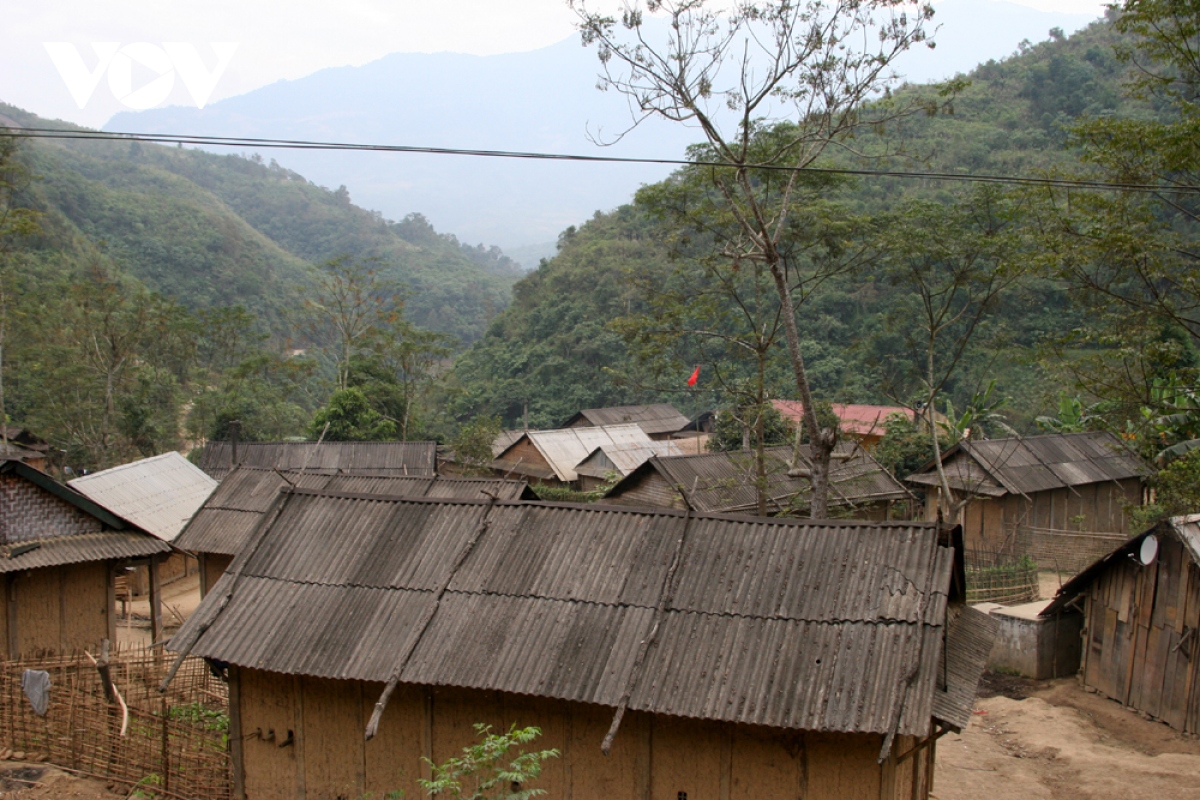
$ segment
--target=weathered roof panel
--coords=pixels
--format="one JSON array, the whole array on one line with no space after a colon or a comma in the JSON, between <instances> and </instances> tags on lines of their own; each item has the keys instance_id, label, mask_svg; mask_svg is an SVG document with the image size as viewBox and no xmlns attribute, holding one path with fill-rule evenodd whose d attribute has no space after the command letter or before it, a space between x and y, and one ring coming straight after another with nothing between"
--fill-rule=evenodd
<instances>
[{"instance_id":1,"label":"weathered roof panel","mask_svg":"<svg viewBox=\"0 0 1200 800\"><path fill-rule=\"evenodd\" d=\"M955 617L948 627L945 660L945 684L934 696L933 715L957 731L965 730L969 722L979 681L987 663L1000 624L994 617L968 606L957 610Z\"/></svg>"},{"instance_id":2,"label":"weathered roof panel","mask_svg":"<svg viewBox=\"0 0 1200 800\"><path fill-rule=\"evenodd\" d=\"M602 445L594 450L574 468L577 474L604 479L609 472L617 472L623 477L628 475L652 457L682 456L684 452L676 442L669 440L623 445Z\"/></svg>"},{"instance_id":3,"label":"weathered roof panel","mask_svg":"<svg viewBox=\"0 0 1200 800\"><path fill-rule=\"evenodd\" d=\"M168 542L175 539L192 516L217 486L217 482L176 452L169 452L68 481L69 486L144 530Z\"/></svg>"},{"instance_id":4,"label":"weathered roof panel","mask_svg":"<svg viewBox=\"0 0 1200 800\"><path fill-rule=\"evenodd\" d=\"M53 566L105 560L143 557L158 553L170 552L170 545L155 537L132 531L107 531L70 536L61 536L0 548L0 574ZM20 553L14 556L8 555L14 552Z\"/></svg>"},{"instance_id":5,"label":"weathered roof panel","mask_svg":"<svg viewBox=\"0 0 1200 800\"><path fill-rule=\"evenodd\" d=\"M237 447L237 465L233 458L233 444L228 441L209 441L202 452L200 465L204 472L219 480L236 465L271 468L283 470L352 471L358 474L429 476L436 474L436 442L238 442Z\"/></svg>"},{"instance_id":6,"label":"weathered roof panel","mask_svg":"<svg viewBox=\"0 0 1200 800\"><path fill-rule=\"evenodd\" d=\"M653 458L612 488L608 497L617 498L637 484L644 470L653 469L661 474L680 493L691 508L708 514L750 511L757 508L756 469L755 453L735 451ZM851 443L843 443L836 452L852 457L832 461L830 503L836 509L881 501L911 498L911 493L885 470L864 450ZM792 447L767 447L764 452L764 470L766 474L768 506L769 511L785 510L794 501L804 502L811 492L811 485L806 478L788 476L788 461L792 456ZM807 458L808 452L805 446L801 456ZM812 466L807 460L802 466Z\"/></svg>"},{"instance_id":7,"label":"weathered roof panel","mask_svg":"<svg viewBox=\"0 0 1200 800\"><path fill-rule=\"evenodd\" d=\"M1145 476L1147 466L1115 436L1107 432L1084 432L961 442L942 455L953 489L998 497L1005 493L1026 494L1109 481L1121 481ZM912 483L932 486L937 484L935 465L931 463L907 479Z\"/></svg>"},{"instance_id":8,"label":"weathered roof panel","mask_svg":"<svg viewBox=\"0 0 1200 800\"><path fill-rule=\"evenodd\" d=\"M553 477L563 482L573 482L578 478L575 467L597 448L604 446L628 447L634 445L650 445L652 440L635 424L592 427L568 428L526 432L517 442L527 439L534 445L553 471ZM526 466L512 458L509 453L517 443L496 458L495 468L499 470L510 470L523 474L530 474Z\"/></svg>"},{"instance_id":9,"label":"weathered roof panel","mask_svg":"<svg viewBox=\"0 0 1200 800\"><path fill-rule=\"evenodd\" d=\"M260 516L266 511L284 486L291 484L303 489L321 489L334 492L410 497L431 497L485 500L490 494L504 500L533 497L525 482L490 478L450 478L437 476L365 475L307 470L303 472L275 470L270 468L241 466L231 471L194 516L175 542L177 546L188 551L237 555Z\"/></svg>"},{"instance_id":10,"label":"weathered roof panel","mask_svg":"<svg viewBox=\"0 0 1200 800\"><path fill-rule=\"evenodd\" d=\"M635 423L648 435L657 435L671 433L680 430L689 423L689 419L670 404L649 404L588 409L584 409L574 415L560 427L567 428L582 421L592 426L608 426Z\"/></svg>"},{"instance_id":11,"label":"weathered roof panel","mask_svg":"<svg viewBox=\"0 0 1200 800\"><path fill-rule=\"evenodd\" d=\"M183 643L199 636L193 653L270 671L381 681L400 668L402 681L461 686L612 705L629 693L631 708L659 713L818 730L927 734L932 713L953 559L931 523L879 524L757 519L574 504L444 501L291 490L254 550L243 553L173 640ZM424 634L414 633L417 619L430 619ZM649 649L639 667L637 657L645 641Z\"/></svg>"}]
</instances>

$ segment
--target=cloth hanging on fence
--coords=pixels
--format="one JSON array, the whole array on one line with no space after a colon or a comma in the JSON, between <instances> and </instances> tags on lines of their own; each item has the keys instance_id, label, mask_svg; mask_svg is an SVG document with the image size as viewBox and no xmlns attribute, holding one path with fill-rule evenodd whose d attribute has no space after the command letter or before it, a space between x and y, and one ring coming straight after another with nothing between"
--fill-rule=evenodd
<instances>
[{"instance_id":1,"label":"cloth hanging on fence","mask_svg":"<svg viewBox=\"0 0 1200 800\"><path fill-rule=\"evenodd\" d=\"M36 714L40 716L45 716L48 710L49 696L51 685L50 676L48 671L25 669L22 676L22 688Z\"/></svg>"}]
</instances>

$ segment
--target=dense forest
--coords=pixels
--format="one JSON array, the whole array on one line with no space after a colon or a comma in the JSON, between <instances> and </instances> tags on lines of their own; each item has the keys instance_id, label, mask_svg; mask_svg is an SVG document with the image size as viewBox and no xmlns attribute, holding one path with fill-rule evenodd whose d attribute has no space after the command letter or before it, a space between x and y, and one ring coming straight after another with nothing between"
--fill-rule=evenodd
<instances>
[{"instance_id":1,"label":"dense forest","mask_svg":"<svg viewBox=\"0 0 1200 800\"><path fill-rule=\"evenodd\" d=\"M795 310L784 310L769 268L738 249L743 230L706 145L692 148L695 164L639 191L629 204L562 231L556 255L523 279L503 253L436 232L418 213L394 223L353 205L344 189L324 190L272 161L136 143L6 140L0 338L3 355L1 403L8 418L46 435L78 465L94 467L235 430L243 437L452 438L461 426L488 418L506 426L555 426L581 407L668 400L688 413L718 407L761 430L768 399L796 396L782 322L794 312L811 392L818 401L932 405L949 418L946 438L1102 427L1118 431L1150 456L1183 455L1200 436L1196 390L1196 280L1190 260L1193 211L1186 194L1087 190L1034 181L1017 186L823 172L754 171L746 187L768 204L787 198L777 247ZM1195 66L1179 62L1136 8L1067 37L1060 32L941 86L902 86L863 108L864 129L823 152L817 167L1192 186L1191 79ZM804 120L755 125L748 147L766 152L794 135ZM48 124L6 106L2 114L22 126Z\"/></svg>"}]
</instances>

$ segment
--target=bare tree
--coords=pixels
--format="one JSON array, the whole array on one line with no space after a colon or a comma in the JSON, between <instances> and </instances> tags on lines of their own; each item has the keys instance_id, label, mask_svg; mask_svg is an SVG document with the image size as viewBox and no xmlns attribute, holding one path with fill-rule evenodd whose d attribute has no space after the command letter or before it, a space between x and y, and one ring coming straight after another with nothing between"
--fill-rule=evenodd
<instances>
[{"instance_id":1,"label":"bare tree","mask_svg":"<svg viewBox=\"0 0 1200 800\"><path fill-rule=\"evenodd\" d=\"M953 205L914 201L882 221L879 242L879 265L887 282L903 290L890 306L890 330L903 332L908 358L891 359L920 386L941 491L940 508L945 518L953 522L970 496L955 501L943 464L934 407L940 395L982 335L1001 302L1029 272L1032 257L1027 246L1028 234L1021 230L1021 205L993 188L983 188Z\"/></svg>"},{"instance_id":2,"label":"bare tree","mask_svg":"<svg viewBox=\"0 0 1200 800\"><path fill-rule=\"evenodd\" d=\"M633 126L652 116L697 127L706 139L706 147L692 151L717 164L710 177L737 223L738 235L724 244L724 255L735 261L759 261L767 268L780 299L785 338L812 451L813 518L827 517L830 460L837 441L837 429L820 426L805 366L786 259L781 252L798 171L777 191L765 192L760 178L767 169L810 167L831 145L852 150L854 134L871 125L879 126L907 110L884 105L869 115L863 112L864 103L882 93L896 78L891 63L905 50L928 39L926 25L934 12L927 3L908 0L771 0L767 2L738 2L727 12L708 0L650 0L626 4L618 18L594 11L585 0L567 0L577 15L585 44L597 46L602 67L600 89L614 89L630 99L635 115ZM754 146L757 134L783 120L793 123L790 132L765 153ZM657 43L646 13L665 17L666 42Z\"/></svg>"}]
</instances>

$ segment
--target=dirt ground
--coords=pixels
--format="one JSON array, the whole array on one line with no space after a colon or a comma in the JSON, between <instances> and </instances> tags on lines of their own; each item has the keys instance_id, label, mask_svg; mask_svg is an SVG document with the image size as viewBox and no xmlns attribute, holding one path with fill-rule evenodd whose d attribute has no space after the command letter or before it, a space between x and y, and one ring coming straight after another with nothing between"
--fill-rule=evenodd
<instances>
[{"instance_id":1,"label":"dirt ground","mask_svg":"<svg viewBox=\"0 0 1200 800\"><path fill-rule=\"evenodd\" d=\"M47 764L8 762L0 762L0 798L7 800L55 800L59 798L66 800L115 800L128 794L127 790L113 785L115 791L110 791L105 781L77 777Z\"/></svg>"},{"instance_id":2,"label":"dirt ground","mask_svg":"<svg viewBox=\"0 0 1200 800\"><path fill-rule=\"evenodd\" d=\"M180 627L185 619L194 612L200 601L199 582L199 574L195 573L172 582L163 587L162 597L164 633L168 636ZM129 619L118 616L117 627L117 641L121 644L148 646L152 643L150 627L150 605L147 596L131 601Z\"/></svg>"},{"instance_id":3,"label":"dirt ground","mask_svg":"<svg viewBox=\"0 0 1200 800\"><path fill-rule=\"evenodd\" d=\"M1084 692L1075 678L1038 682L989 674L984 681L970 727L961 735L949 734L938 741L934 793L937 800L1139 800L1194 800L1200 797L1200 742L1158 722L1148 720L1101 695Z\"/></svg>"}]
</instances>

